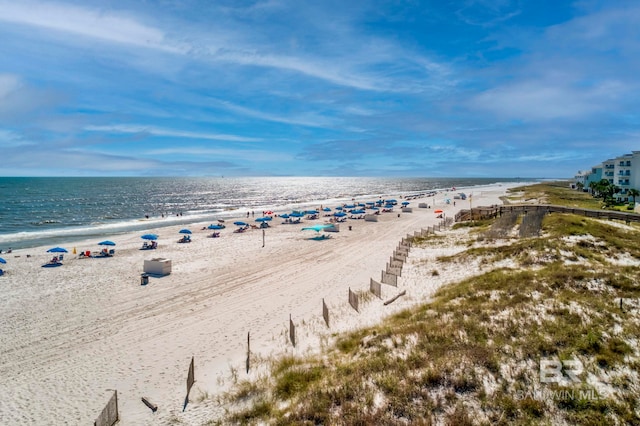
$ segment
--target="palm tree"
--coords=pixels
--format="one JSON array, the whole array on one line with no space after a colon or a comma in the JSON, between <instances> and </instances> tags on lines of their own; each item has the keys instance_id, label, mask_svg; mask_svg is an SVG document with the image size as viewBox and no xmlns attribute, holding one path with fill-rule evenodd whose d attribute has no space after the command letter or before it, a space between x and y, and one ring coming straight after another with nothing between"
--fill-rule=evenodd
<instances>
[{"instance_id":1,"label":"palm tree","mask_svg":"<svg viewBox=\"0 0 640 426\"><path fill-rule=\"evenodd\" d=\"M630 189L629 188L628 195L632 197L633 201L634 205L635 203L636 196L638 196L640 195L640 191L634 188Z\"/></svg>"},{"instance_id":2,"label":"palm tree","mask_svg":"<svg viewBox=\"0 0 640 426\"><path fill-rule=\"evenodd\" d=\"M580 182L577 182L576 185L577 190L581 192L582 192L582 191L584 187L584 183Z\"/></svg>"},{"instance_id":3,"label":"palm tree","mask_svg":"<svg viewBox=\"0 0 640 426\"><path fill-rule=\"evenodd\" d=\"M591 193L591 194L595 196L597 184L599 184L595 181L590 181L588 186L589 186Z\"/></svg>"}]
</instances>

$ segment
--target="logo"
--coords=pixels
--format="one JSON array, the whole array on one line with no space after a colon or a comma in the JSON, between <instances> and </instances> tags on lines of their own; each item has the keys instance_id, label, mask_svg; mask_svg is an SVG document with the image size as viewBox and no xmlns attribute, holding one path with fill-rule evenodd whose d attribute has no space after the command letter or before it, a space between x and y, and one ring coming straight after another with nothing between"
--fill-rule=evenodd
<instances>
[{"instance_id":1,"label":"logo","mask_svg":"<svg viewBox=\"0 0 640 426\"><path fill-rule=\"evenodd\" d=\"M578 377L583 371L583 364L576 358L562 361L544 358L540 360L540 383L556 383L560 384L565 381L572 383L578 383L582 380Z\"/></svg>"}]
</instances>

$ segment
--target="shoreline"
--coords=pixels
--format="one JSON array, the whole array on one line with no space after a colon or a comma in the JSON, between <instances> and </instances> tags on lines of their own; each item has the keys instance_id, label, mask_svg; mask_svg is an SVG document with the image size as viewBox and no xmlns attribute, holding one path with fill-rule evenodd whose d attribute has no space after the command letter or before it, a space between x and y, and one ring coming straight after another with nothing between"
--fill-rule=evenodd
<instances>
[{"instance_id":1,"label":"shoreline","mask_svg":"<svg viewBox=\"0 0 640 426\"><path fill-rule=\"evenodd\" d=\"M226 390L234 374L241 379L259 373L259 366L247 376L242 367L246 353L247 332L252 332L251 354L258 360L285 353L300 354L317 349L329 333L344 331L380 321L385 316L412 303L419 303L439 286L466 272L451 271L416 294L401 299L385 310L374 309L375 303L366 303L359 315L347 304L347 289L368 290L370 277L376 280L402 236L437 223L431 198L410 200L413 213L382 213L377 223L350 219L327 241L312 241L313 231L301 231L302 227L324 222L324 217L294 225L282 225L277 217L265 232L264 248L260 229L234 235L235 226L227 221L220 238L205 237L212 232L200 230L209 222L191 226L193 243L177 244L181 225L159 228L158 250L141 251L141 232L132 232L117 238L114 257L99 259L80 259L69 250L60 268L40 268L51 256L45 247L15 250L7 257L6 274L0 281L5 301L0 308L0 372L5 379L0 387L0 416L13 424L40 424L51 418L78 424L94 421L111 394L107 389L117 389L122 424L158 424L177 417L189 424L200 424L221 413L212 396ZM157 257L172 259L172 273L162 278L151 277L148 285L141 286L142 261ZM474 187L473 205L497 204L508 188L524 185L519 183ZM192 355L195 359L195 383L187 410L182 414L187 368ZM294 349L287 341L289 314L299 327L299 345ZM325 299L332 312L332 328L326 329L321 314L321 299ZM465 202L443 206L438 198L435 205L452 217L456 211L467 206ZM425 278L415 271L402 278L400 289ZM73 244L80 250L99 251L96 239ZM144 395L160 406L154 414L139 400ZM416 207L422 201L432 204L431 210Z\"/></svg>"},{"instance_id":2,"label":"shoreline","mask_svg":"<svg viewBox=\"0 0 640 426\"><path fill-rule=\"evenodd\" d=\"M144 216L118 219L114 222L104 222L84 225L20 231L6 234L0 234L0 248L4 253L9 247L13 250L35 248L48 245L53 246L67 244L71 242L81 242L90 238L108 238L146 230L168 228L181 225L186 226L219 219L228 220L241 218L248 212L270 209L279 214L298 209L305 209L320 205L339 205L347 203L354 199L371 201L380 197L409 197L423 193L434 192L438 194L460 192L472 192L476 189L488 186L511 185L526 185L532 183L528 181L501 181L488 185L482 185L458 186L454 192L449 188L442 188L426 189L418 191L403 191L393 194L355 195L315 200L290 202L285 204L262 206L234 207L218 211L188 212L182 216L174 212L163 217L159 214L145 218Z\"/></svg>"}]
</instances>

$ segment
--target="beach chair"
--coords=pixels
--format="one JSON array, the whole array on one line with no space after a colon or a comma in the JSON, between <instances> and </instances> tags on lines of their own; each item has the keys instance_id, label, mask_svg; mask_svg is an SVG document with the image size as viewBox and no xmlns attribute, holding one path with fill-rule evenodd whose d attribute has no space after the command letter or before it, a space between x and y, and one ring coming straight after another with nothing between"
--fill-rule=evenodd
<instances>
[{"instance_id":1,"label":"beach chair","mask_svg":"<svg viewBox=\"0 0 640 426\"><path fill-rule=\"evenodd\" d=\"M4 272L1 268L0 270L0 276L3 276L4 274Z\"/></svg>"},{"instance_id":2,"label":"beach chair","mask_svg":"<svg viewBox=\"0 0 640 426\"><path fill-rule=\"evenodd\" d=\"M144 242L141 249L145 250L150 248L148 243L146 242Z\"/></svg>"}]
</instances>

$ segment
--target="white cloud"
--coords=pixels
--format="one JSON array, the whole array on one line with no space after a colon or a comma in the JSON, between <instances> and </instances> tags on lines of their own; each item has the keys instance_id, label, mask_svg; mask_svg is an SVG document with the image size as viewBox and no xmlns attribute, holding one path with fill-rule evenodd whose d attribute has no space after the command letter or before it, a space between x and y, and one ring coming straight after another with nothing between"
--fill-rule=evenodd
<instances>
[{"instance_id":1,"label":"white cloud","mask_svg":"<svg viewBox=\"0 0 640 426\"><path fill-rule=\"evenodd\" d=\"M0 21L49 29L102 40L111 42L176 52L182 51L176 45L172 46L166 42L164 33L158 29L141 23L123 14L117 14L103 10L83 8L67 4L24 1L0 1Z\"/></svg>"},{"instance_id":2,"label":"white cloud","mask_svg":"<svg viewBox=\"0 0 640 426\"><path fill-rule=\"evenodd\" d=\"M215 140L239 142L259 142L264 139L225 134L207 133L165 129L152 126L138 125L119 125L97 126L92 125L84 127L86 131L112 133L138 134L138 133L164 137L173 137L194 139Z\"/></svg>"}]
</instances>

